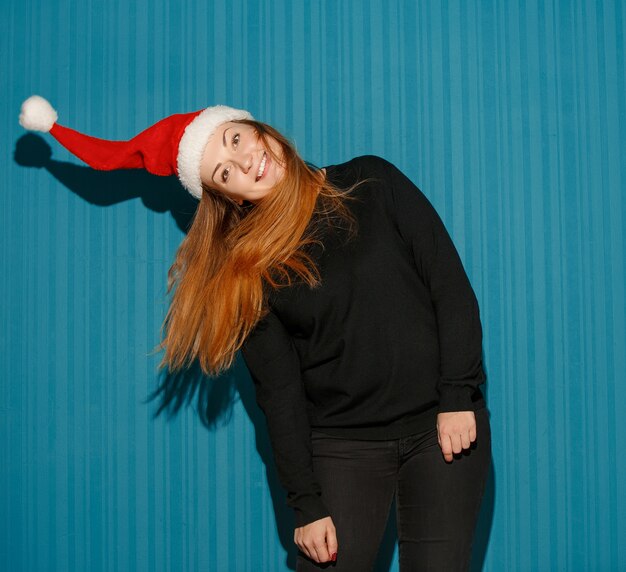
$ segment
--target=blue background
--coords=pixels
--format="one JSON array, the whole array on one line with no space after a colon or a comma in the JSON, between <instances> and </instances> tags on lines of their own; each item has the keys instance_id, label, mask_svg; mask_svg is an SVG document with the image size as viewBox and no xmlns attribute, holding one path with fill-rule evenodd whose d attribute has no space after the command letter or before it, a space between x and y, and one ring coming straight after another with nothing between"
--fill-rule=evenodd
<instances>
[{"instance_id":1,"label":"blue background","mask_svg":"<svg viewBox=\"0 0 626 572\"><path fill-rule=\"evenodd\" d=\"M220 103L242 107L288 134L306 159L323 166L366 153L381 154L408 174L435 204L456 243L480 303L485 335L484 350L494 438L493 469L478 532L475 570L626 570L626 497L626 457L620 454L626 404L625 224L626 220L626 67L624 44L626 5L617 1L294 1L2 0L0 27L0 205L0 569L14 571L290 570L294 563L291 517L277 483L262 416L255 404L250 379L241 361L223 378L213 382L191 374L171 381L164 412L156 416L161 399L146 400L159 383L157 343L167 305L166 275L194 207L174 178L159 178L140 173L94 173L47 136L25 135L16 122L21 101L34 92L46 96L58 110L60 123L107 139L127 139L164 116ZM398 570L393 543L385 541L379 570Z\"/></svg>"}]
</instances>

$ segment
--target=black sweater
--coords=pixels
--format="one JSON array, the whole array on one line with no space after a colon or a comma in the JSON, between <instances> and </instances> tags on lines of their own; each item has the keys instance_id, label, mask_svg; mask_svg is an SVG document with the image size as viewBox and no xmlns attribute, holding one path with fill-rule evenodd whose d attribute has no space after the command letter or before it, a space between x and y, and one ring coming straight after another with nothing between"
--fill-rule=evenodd
<instances>
[{"instance_id":1,"label":"black sweater","mask_svg":"<svg viewBox=\"0 0 626 572\"><path fill-rule=\"evenodd\" d=\"M474 410L485 405L478 387L484 380L482 364L482 335L477 301L456 250L440 218L424 195L396 167L379 157L367 156L325 169L329 180L342 189L364 180L353 192L354 200L347 202L359 225L356 236L346 241L347 233L329 227L323 235L323 248L312 251L321 275L321 285L314 289L302 284L275 290L270 298L270 313L260 322L244 344L243 354L255 384L258 404L265 413L280 479L288 494L288 503L295 509L297 527L328 515L312 468L310 432L312 428L331 435L372 440L399 438L435 427L437 412Z\"/></svg>"}]
</instances>

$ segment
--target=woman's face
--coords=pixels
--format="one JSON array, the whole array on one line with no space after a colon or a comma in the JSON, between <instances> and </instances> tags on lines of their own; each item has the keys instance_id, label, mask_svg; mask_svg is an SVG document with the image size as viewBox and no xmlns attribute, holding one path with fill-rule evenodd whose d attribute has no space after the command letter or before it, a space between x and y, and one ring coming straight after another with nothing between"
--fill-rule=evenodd
<instances>
[{"instance_id":1,"label":"woman's face","mask_svg":"<svg viewBox=\"0 0 626 572\"><path fill-rule=\"evenodd\" d=\"M219 126L209 139L201 162L200 173L203 184L223 193L240 204L244 200L254 203L266 196L277 185L284 173L284 167L274 159L252 125L234 122L228 122ZM276 156L282 157L280 146L276 140L268 136L268 144Z\"/></svg>"}]
</instances>

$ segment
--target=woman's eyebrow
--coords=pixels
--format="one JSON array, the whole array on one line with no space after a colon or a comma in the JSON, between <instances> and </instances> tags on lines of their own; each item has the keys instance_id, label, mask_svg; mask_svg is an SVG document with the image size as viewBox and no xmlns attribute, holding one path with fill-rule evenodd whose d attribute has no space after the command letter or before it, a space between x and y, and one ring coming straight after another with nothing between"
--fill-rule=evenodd
<instances>
[{"instance_id":1,"label":"woman's eyebrow","mask_svg":"<svg viewBox=\"0 0 626 572\"><path fill-rule=\"evenodd\" d=\"M214 177L218 169L221 167L222 163L221 162L217 164L215 169L212 175L212 181L215 182L214 179Z\"/></svg>"},{"instance_id":2,"label":"woman's eyebrow","mask_svg":"<svg viewBox=\"0 0 626 572\"><path fill-rule=\"evenodd\" d=\"M215 182L214 179L215 174L222 164L221 162L217 164L215 169L212 175L212 179L214 183ZM223 131L223 147L226 147L226 138L225 136L226 132L231 128L229 127Z\"/></svg>"}]
</instances>

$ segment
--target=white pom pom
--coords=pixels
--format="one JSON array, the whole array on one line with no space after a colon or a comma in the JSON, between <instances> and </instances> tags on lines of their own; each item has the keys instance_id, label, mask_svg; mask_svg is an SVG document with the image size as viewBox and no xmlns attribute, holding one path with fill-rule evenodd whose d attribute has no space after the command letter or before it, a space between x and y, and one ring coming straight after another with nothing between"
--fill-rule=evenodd
<instances>
[{"instance_id":1,"label":"white pom pom","mask_svg":"<svg viewBox=\"0 0 626 572\"><path fill-rule=\"evenodd\" d=\"M19 119L20 125L26 129L32 131L49 132L52 127L58 118L57 112L53 108L47 100L37 95L33 95L23 102Z\"/></svg>"}]
</instances>

